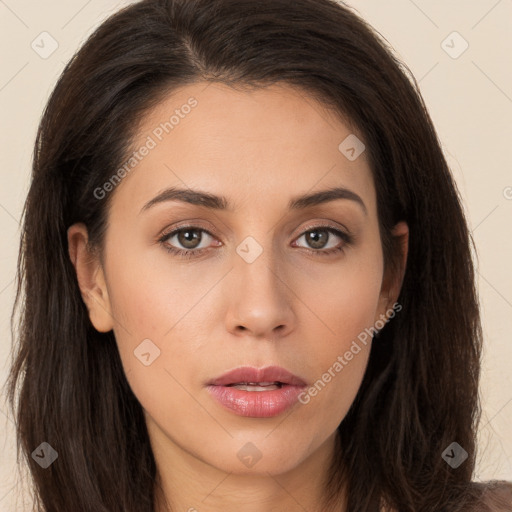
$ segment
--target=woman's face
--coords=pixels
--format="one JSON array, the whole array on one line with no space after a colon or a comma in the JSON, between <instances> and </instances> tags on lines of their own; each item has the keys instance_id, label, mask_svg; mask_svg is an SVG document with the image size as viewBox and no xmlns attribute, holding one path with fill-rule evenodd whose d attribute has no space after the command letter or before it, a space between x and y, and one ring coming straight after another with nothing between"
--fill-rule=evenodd
<instances>
[{"instance_id":1,"label":"woman's face","mask_svg":"<svg viewBox=\"0 0 512 512\"><path fill-rule=\"evenodd\" d=\"M80 263L80 240L84 226L74 225L69 232L71 252L93 325L102 332L113 328L129 385L144 409L154 450L170 454L185 453L193 460L233 473L279 473L292 469L326 446L332 446L335 431L356 397L367 363L372 339L364 332L381 322L396 300L398 279L385 278L376 206L376 193L361 137L312 99L287 86L279 85L244 93L223 85L198 83L176 91L144 118L133 149L138 151L136 165L117 175L126 175L117 186L107 184L97 195L113 194L102 262ZM254 372L229 376L222 382L216 379L239 367L252 367ZM266 367L281 367L296 378L280 373L256 373ZM337 188L337 194L316 195ZM188 257L173 251L189 251Z\"/></svg>"}]
</instances>

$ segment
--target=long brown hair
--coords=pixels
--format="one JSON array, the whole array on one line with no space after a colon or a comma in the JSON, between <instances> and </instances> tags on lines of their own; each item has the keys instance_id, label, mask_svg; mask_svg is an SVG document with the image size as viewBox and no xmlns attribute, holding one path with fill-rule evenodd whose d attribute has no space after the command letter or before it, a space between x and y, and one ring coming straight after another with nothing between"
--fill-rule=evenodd
<instances>
[{"instance_id":1,"label":"long brown hair","mask_svg":"<svg viewBox=\"0 0 512 512\"><path fill-rule=\"evenodd\" d=\"M67 251L66 229L75 222L85 222L92 246L101 248L113 192L100 201L93 192L109 180L131 152L139 119L175 88L201 80L256 88L280 82L297 87L350 121L364 137L377 194L378 213L386 266L396 260L389 230L400 220L407 221L410 232L408 263L399 300L403 310L381 330L373 343L366 374L354 403L339 427L338 445L326 485L326 504L334 502L347 484L349 511L375 511L380 501L402 512L464 511L477 499L471 483L476 454L475 432L480 413L478 390L481 348L481 330L471 254L471 241L457 190L414 76L395 56L385 41L347 6L330 0L144 0L122 9L99 26L65 68L45 108L35 143L31 185L24 211L13 328L17 346L9 382L9 395L16 419L19 445L33 477L37 510L51 512L153 512L156 468L142 411L125 378L113 333L99 333L91 325ZM59 454L58 461L43 470L30 455L43 442L48 442ZM455 441L469 454L467 460L454 470L441 455Z\"/></svg>"}]
</instances>

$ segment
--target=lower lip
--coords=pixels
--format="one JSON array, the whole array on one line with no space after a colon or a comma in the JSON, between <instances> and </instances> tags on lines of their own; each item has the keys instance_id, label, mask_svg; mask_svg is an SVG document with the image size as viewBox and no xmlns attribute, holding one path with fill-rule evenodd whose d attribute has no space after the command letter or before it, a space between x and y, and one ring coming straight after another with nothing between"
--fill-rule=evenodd
<instances>
[{"instance_id":1,"label":"lower lip","mask_svg":"<svg viewBox=\"0 0 512 512\"><path fill-rule=\"evenodd\" d=\"M211 395L221 404L236 414L242 416L259 418L274 417L284 412L297 402L299 394L304 390L305 386L285 385L278 389L266 391L248 391L240 390L234 387L210 385L207 388Z\"/></svg>"}]
</instances>

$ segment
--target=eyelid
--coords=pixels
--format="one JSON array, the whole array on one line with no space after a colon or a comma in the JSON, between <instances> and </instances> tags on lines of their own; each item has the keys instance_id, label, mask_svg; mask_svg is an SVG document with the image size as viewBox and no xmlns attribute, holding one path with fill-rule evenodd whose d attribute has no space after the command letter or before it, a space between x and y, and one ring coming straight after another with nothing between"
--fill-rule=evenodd
<instances>
[{"instance_id":1,"label":"eyelid","mask_svg":"<svg viewBox=\"0 0 512 512\"><path fill-rule=\"evenodd\" d=\"M336 231L340 231L347 235L348 237L352 237L352 234L348 228L341 224L335 224L331 222L327 221L322 221L318 220L320 221L315 221L310 223L304 227L301 228L300 235L301 235L308 231L316 229L325 229L330 228Z\"/></svg>"},{"instance_id":2,"label":"eyelid","mask_svg":"<svg viewBox=\"0 0 512 512\"><path fill-rule=\"evenodd\" d=\"M203 231L209 234L210 236L215 237L213 233L214 229L212 228L207 228L200 224L203 221L196 221L192 220L190 221L185 221L181 223L164 228L157 237L158 240L160 240L164 237L166 238L170 235L178 231L189 228Z\"/></svg>"}]
</instances>

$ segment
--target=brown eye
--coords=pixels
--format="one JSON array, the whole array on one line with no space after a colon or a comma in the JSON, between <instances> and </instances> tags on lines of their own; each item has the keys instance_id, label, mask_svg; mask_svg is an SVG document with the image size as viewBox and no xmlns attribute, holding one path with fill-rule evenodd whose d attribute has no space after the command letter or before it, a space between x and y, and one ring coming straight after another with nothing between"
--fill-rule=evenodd
<instances>
[{"instance_id":1,"label":"brown eye","mask_svg":"<svg viewBox=\"0 0 512 512\"><path fill-rule=\"evenodd\" d=\"M187 228L178 232L177 233L177 241L186 249L195 249L200 244L202 237L201 230L195 229L191 229Z\"/></svg>"},{"instance_id":2,"label":"brown eye","mask_svg":"<svg viewBox=\"0 0 512 512\"><path fill-rule=\"evenodd\" d=\"M180 251L187 251L200 252L211 244L211 239L213 239L213 235L201 227L182 227L162 236L160 242L165 245L168 251L180 253ZM202 247L199 247L205 238L208 243Z\"/></svg>"},{"instance_id":3,"label":"brown eye","mask_svg":"<svg viewBox=\"0 0 512 512\"><path fill-rule=\"evenodd\" d=\"M316 230L309 231L305 233L305 237L307 244L311 247L316 249L320 249L324 248L329 239L329 234L328 230L322 229L314 229Z\"/></svg>"},{"instance_id":4,"label":"brown eye","mask_svg":"<svg viewBox=\"0 0 512 512\"><path fill-rule=\"evenodd\" d=\"M320 226L318 227L309 229L300 236L297 240L299 240L304 237L308 248L313 249L319 253L330 253L335 252L338 250L342 250L344 245L350 243L350 236L334 228ZM299 247L304 247L303 245L299 245ZM342 242L340 246L340 238Z\"/></svg>"}]
</instances>

